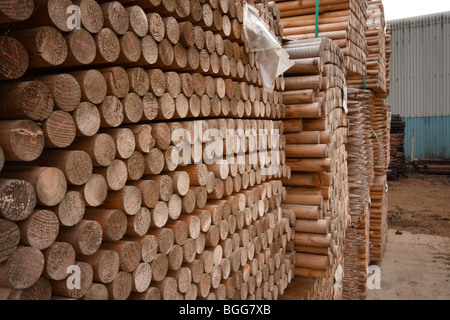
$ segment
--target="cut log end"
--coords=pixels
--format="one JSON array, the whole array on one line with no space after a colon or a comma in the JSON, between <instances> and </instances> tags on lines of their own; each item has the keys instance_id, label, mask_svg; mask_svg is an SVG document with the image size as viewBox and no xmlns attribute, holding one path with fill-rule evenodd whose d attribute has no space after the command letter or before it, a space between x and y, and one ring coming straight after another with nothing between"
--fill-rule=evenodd
<instances>
[{"instance_id":1,"label":"cut log end","mask_svg":"<svg viewBox=\"0 0 450 320\"><path fill-rule=\"evenodd\" d=\"M1 51L0 58L0 80L10 80L17 79L24 75L24 74L28 68L28 55L26 50L22 44L17 40L11 37L5 36L0 36L0 47Z\"/></svg>"}]
</instances>

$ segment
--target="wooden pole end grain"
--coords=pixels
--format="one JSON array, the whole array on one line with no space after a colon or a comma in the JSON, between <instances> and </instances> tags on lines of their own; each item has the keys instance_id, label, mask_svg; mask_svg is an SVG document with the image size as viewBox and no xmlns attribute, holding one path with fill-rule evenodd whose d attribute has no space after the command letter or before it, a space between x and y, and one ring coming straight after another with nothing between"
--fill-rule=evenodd
<instances>
[{"instance_id":1,"label":"wooden pole end grain","mask_svg":"<svg viewBox=\"0 0 450 320\"><path fill-rule=\"evenodd\" d=\"M138 5L127 7L126 7L129 17L130 27L129 25L129 30L135 33L138 37L142 37L146 35L148 33L149 27L148 19L142 7Z\"/></svg>"},{"instance_id":2,"label":"wooden pole end grain","mask_svg":"<svg viewBox=\"0 0 450 320\"><path fill-rule=\"evenodd\" d=\"M109 190L113 190L116 191L120 190L125 186L128 174L126 165L123 161L118 159L114 159L109 166L105 167L96 167L93 172L100 174L106 178L107 185Z\"/></svg>"},{"instance_id":3,"label":"wooden pole end grain","mask_svg":"<svg viewBox=\"0 0 450 320\"><path fill-rule=\"evenodd\" d=\"M118 66L99 70L102 74L105 79L107 86L107 95L112 95L116 97L121 99L126 96L130 89L129 78L127 73L125 69L121 67Z\"/></svg>"},{"instance_id":4,"label":"wooden pole end grain","mask_svg":"<svg viewBox=\"0 0 450 320\"><path fill-rule=\"evenodd\" d=\"M49 210L35 210L31 215L24 220L18 223L19 228L21 232L21 240L23 244L34 247L40 250L43 250L49 247L55 240L59 232L59 221L55 213Z\"/></svg>"},{"instance_id":5,"label":"wooden pole end grain","mask_svg":"<svg viewBox=\"0 0 450 320\"><path fill-rule=\"evenodd\" d=\"M94 38L96 45L97 52L95 60L93 62L94 64L107 63L111 63L116 62L119 58L120 53L121 55L121 49L119 39L115 33L111 29L107 28L102 28L98 33L94 34Z\"/></svg>"},{"instance_id":6,"label":"wooden pole end grain","mask_svg":"<svg viewBox=\"0 0 450 320\"><path fill-rule=\"evenodd\" d=\"M38 281L44 269L44 256L39 249L32 247L19 247L10 257L10 258L0 265L0 283L2 286L16 289L26 289L30 287Z\"/></svg>"},{"instance_id":7,"label":"wooden pole end grain","mask_svg":"<svg viewBox=\"0 0 450 320\"><path fill-rule=\"evenodd\" d=\"M79 137L70 147L71 149L76 150L82 150L89 154L95 167L98 166L106 167L110 165L114 159L117 151L116 144L115 140L109 135L105 133L100 133L90 137Z\"/></svg>"},{"instance_id":8,"label":"wooden pole end grain","mask_svg":"<svg viewBox=\"0 0 450 320\"><path fill-rule=\"evenodd\" d=\"M156 42L161 42L164 38L166 32L165 30L165 26L162 18L157 12L153 12L148 14L147 13L148 27L148 34L151 35Z\"/></svg>"},{"instance_id":9,"label":"wooden pole end grain","mask_svg":"<svg viewBox=\"0 0 450 320\"><path fill-rule=\"evenodd\" d=\"M14 222L4 219L0 219L0 263L6 261L16 250L18 246L20 239L20 231L18 227Z\"/></svg>"},{"instance_id":10,"label":"wooden pole end grain","mask_svg":"<svg viewBox=\"0 0 450 320\"><path fill-rule=\"evenodd\" d=\"M74 30L64 35L68 46L68 53L67 58L63 64L63 66L71 66L88 65L92 63L96 57L97 51L96 43L93 36L85 29L74 29Z\"/></svg>"},{"instance_id":11,"label":"wooden pole end grain","mask_svg":"<svg viewBox=\"0 0 450 320\"><path fill-rule=\"evenodd\" d=\"M166 39L170 41L173 45L176 45L180 40L180 27L175 17L171 16L166 17L162 18L164 24L165 30L165 35Z\"/></svg>"},{"instance_id":12,"label":"wooden pole end grain","mask_svg":"<svg viewBox=\"0 0 450 320\"><path fill-rule=\"evenodd\" d=\"M80 86L82 94L81 101L91 102L93 104L98 104L102 103L105 98L107 94L107 86L106 81L102 74L96 69L90 69L92 70L80 71L70 73L76 78Z\"/></svg>"},{"instance_id":13,"label":"wooden pole end grain","mask_svg":"<svg viewBox=\"0 0 450 320\"><path fill-rule=\"evenodd\" d=\"M133 236L141 237L145 235L150 227L151 223L151 215L150 210L142 206L135 215L131 216L127 216L128 224L126 234Z\"/></svg>"},{"instance_id":14,"label":"wooden pole end grain","mask_svg":"<svg viewBox=\"0 0 450 320\"><path fill-rule=\"evenodd\" d=\"M42 82L48 86L52 94L54 101L54 108L62 110L67 112L71 112L77 109L81 101L81 90L80 86L75 78L71 75L67 73L63 73L59 74L46 76L41 76L36 79Z\"/></svg>"},{"instance_id":15,"label":"wooden pole end grain","mask_svg":"<svg viewBox=\"0 0 450 320\"><path fill-rule=\"evenodd\" d=\"M94 300L92 301L108 300L108 291L105 285L104 284L96 283L92 283L92 284L89 288L86 293L82 298L82 300Z\"/></svg>"},{"instance_id":16,"label":"wooden pole end grain","mask_svg":"<svg viewBox=\"0 0 450 320\"><path fill-rule=\"evenodd\" d=\"M19 120L15 121L0 121L1 125L0 132L2 133L0 136L0 145L3 149L5 161L32 161L37 159L43 152L45 141L44 135L42 130L38 125L38 124L30 120Z\"/></svg>"},{"instance_id":17,"label":"wooden pole end grain","mask_svg":"<svg viewBox=\"0 0 450 320\"><path fill-rule=\"evenodd\" d=\"M146 35L140 39L141 43L141 57L137 63L135 64L138 65L153 65L157 62L158 58L158 45L154 38L148 34Z\"/></svg>"},{"instance_id":18,"label":"wooden pole end grain","mask_svg":"<svg viewBox=\"0 0 450 320\"><path fill-rule=\"evenodd\" d=\"M66 192L66 194L61 202L56 206L51 208L53 212L57 215L61 226L72 226L78 223L82 218L85 212L86 203L81 192L72 190Z\"/></svg>"},{"instance_id":19,"label":"wooden pole end grain","mask_svg":"<svg viewBox=\"0 0 450 320\"><path fill-rule=\"evenodd\" d=\"M116 241L122 239L126 232L127 228L127 218L124 212L120 210L116 209L107 209L91 208L87 208L85 214L83 218L88 220L97 221L101 225L103 234L103 239L109 241Z\"/></svg>"},{"instance_id":20,"label":"wooden pole end grain","mask_svg":"<svg viewBox=\"0 0 450 320\"><path fill-rule=\"evenodd\" d=\"M59 169L55 167L19 167L9 167L7 172L3 172L3 176L14 179L17 178L22 179L31 183L35 189L38 201L39 204L47 206L54 206L60 203L66 193L67 187L67 181L63 172Z\"/></svg>"},{"instance_id":21,"label":"wooden pole end grain","mask_svg":"<svg viewBox=\"0 0 450 320\"><path fill-rule=\"evenodd\" d=\"M62 34L55 28L48 26L34 28L16 31L11 34L22 43L28 52L29 56L29 68L55 67L64 63L68 55L68 48L65 40Z\"/></svg>"},{"instance_id":22,"label":"wooden pole end grain","mask_svg":"<svg viewBox=\"0 0 450 320\"><path fill-rule=\"evenodd\" d=\"M73 248L69 243L61 242L54 242L46 249L43 252L45 259L45 264L43 274L45 277L51 280L64 280L67 276L67 268L70 266L75 264L75 260L76 254Z\"/></svg>"},{"instance_id":23,"label":"wooden pole end grain","mask_svg":"<svg viewBox=\"0 0 450 320\"><path fill-rule=\"evenodd\" d=\"M79 136L87 136L87 137L95 135L99 131L101 123L101 119L100 114L97 107L93 104L89 102L81 102L74 112L71 114L74 120L76 125L77 131L76 135Z\"/></svg>"},{"instance_id":24,"label":"wooden pole end grain","mask_svg":"<svg viewBox=\"0 0 450 320\"><path fill-rule=\"evenodd\" d=\"M111 28L116 34L120 35L124 35L129 29L129 17L128 12L120 2L116 1L110 1L112 2L102 3L100 6L103 13L104 18L104 22L105 27Z\"/></svg>"},{"instance_id":25,"label":"wooden pole end grain","mask_svg":"<svg viewBox=\"0 0 450 320\"><path fill-rule=\"evenodd\" d=\"M31 183L22 180L6 179L0 179L0 193L1 197L0 206L0 216L12 221L21 221L28 217L32 212L37 202L37 198L35 189Z\"/></svg>"},{"instance_id":26,"label":"wooden pole end grain","mask_svg":"<svg viewBox=\"0 0 450 320\"><path fill-rule=\"evenodd\" d=\"M23 21L28 19L33 13L35 6L33 0L15 1L12 2L4 0L0 2L0 22L1 24L10 22Z\"/></svg>"},{"instance_id":27,"label":"wooden pole end grain","mask_svg":"<svg viewBox=\"0 0 450 320\"><path fill-rule=\"evenodd\" d=\"M23 45L19 41L12 37L6 36L0 36L0 47L1 51L0 60L0 80L10 80L17 79L24 75L28 68L29 64L29 59L27 51Z\"/></svg>"},{"instance_id":28,"label":"wooden pole end grain","mask_svg":"<svg viewBox=\"0 0 450 320\"><path fill-rule=\"evenodd\" d=\"M146 71L149 79L149 85L150 90L155 96L159 98L160 97L165 93L166 89L166 77L164 73L159 69L150 69Z\"/></svg>"},{"instance_id":29,"label":"wooden pole end grain","mask_svg":"<svg viewBox=\"0 0 450 320\"><path fill-rule=\"evenodd\" d=\"M181 81L178 73L176 72L165 72L164 74L166 79L165 80L166 85L165 92L169 93L174 99L178 97L181 92Z\"/></svg>"},{"instance_id":30,"label":"wooden pole end grain","mask_svg":"<svg viewBox=\"0 0 450 320\"><path fill-rule=\"evenodd\" d=\"M159 228L161 228L165 226L168 220L169 216L168 207L166 203L167 202L159 201L155 206L152 210L151 208L152 221L155 226Z\"/></svg>"},{"instance_id":31,"label":"wooden pole end grain","mask_svg":"<svg viewBox=\"0 0 450 320\"><path fill-rule=\"evenodd\" d=\"M144 69L140 67L135 67L137 68L127 68L126 71L129 77L130 91L135 93L142 97L149 91L149 84L150 86L148 75Z\"/></svg>"},{"instance_id":32,"label":"wooden pole end grain","mask_svg":"<svg viewBox=\"0 0 450 320\"><path fill-rule=\"evenodd\" d=\"M88 31L93 34L97 34L103 28L104 24L104 19L102 10L100 6L96 1L92 0L72 0L73 4L78 6L80 9L80 18L81 26Z\"/></svg>"},{"instance_id":33,"label":"wooden pole end grain","mask_svg":"<svg viewBox=\"0 0 450 320\"><path fill-rule=\"evenodd\" d=\"M2 298L10 300L51 300L52 296L52 290L51 286L50 281L45 278L46 277L41 276L35 284L26 289L17 289L3 288L2 293Z\"/></svg>"},{"instance_id":34,"label":"wooden pole end grain","mask_svg":"<svg viewBox=\"0 0 450 320\"><path fill-rule=\"evenodd\" d=\"M139 38L133 31L129 31L119 38L120 44L120 57L118 61L128 63L133 63L138 62L141 56L142 52L141 41L140 43Z\"/></svg>"},{"instance_id":35,"label":"wooden pole end grain","mask_svg":"<svg viewBox=\"0 0 450 320\"><path fill-rule=\"evenodd\" d=\"M54 109L54 100L49 87L40 81L23 81L25 82L9 83L5 83L0 87L0 91L3 97L0 107L2 114L1 119L29 119L37 121L42 121L48 118Z\"/></svg>"},{"instance_id":36,"label":"wooden pole end grain","mask_svg":"<svg viewBox=\"0 0 450 320\"><path fill-rule=\"evenodd\" d=\"M60 110L55 110L49 117L42 125L43 130L45 139L45 146L52 148L63 148L67 147L74 141L76 134L76 126L75 122L70 114L64 111Z\"/></svg>"}]
</instances>

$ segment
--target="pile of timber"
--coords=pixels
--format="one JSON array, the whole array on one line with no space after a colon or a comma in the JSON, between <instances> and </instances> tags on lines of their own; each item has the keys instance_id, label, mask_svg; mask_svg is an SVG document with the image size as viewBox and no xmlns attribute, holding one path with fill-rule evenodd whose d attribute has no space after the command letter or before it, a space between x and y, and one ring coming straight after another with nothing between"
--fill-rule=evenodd
<instances>
[{"instance_id":1,"label":"pile of timber","mask_svg":"<svg viewBox=\"0 0 450 320\"><path fill-rule=\"evenodd\" d=\"M405 123L400 115L392 115L391 123L390 140L390 159L388 175L389 180L399 179L400 177L405 175L406 168L406 164L404 147L405 127Z\"/></svg>"},{"instance_id":2,"label":"pile of timber","mask_svg":"<svg viewBox=\"0 0 450 320\"><path fill-rule=\"evenodd\" d=\"M347 300L352 300L365 299L367 291L367 269L370 261L369 254L369 211L370 189L374 178L373 167L373 150L371 138L372 135L371 126L368 121L370 113L370 104L371 92L367 90L353 89L348 89L348 107L349 133L347 144L349 181L350 207L351 224L345 235L344 267L343 290L343 298Z\"/></svg>"},{"instance_id":3,"label":"pile of timber","mask_svg":"<svg viewBox=\"0 0 450 320\"><path fill-rule=\"evenodd\" d=\"M367 20L365 32L368 46L367 69L364 80L362 76L356 77L350 77L348 83L351 87L363 89L365 84L366 88L371 89L377 92L382 92L386 93L387 89L386 58L386 38L385 29L386 25L384 15L384 8L381 0L374 1L368 1L367 10Z\"/></svg>"},{"instance_id":4,"label":"pile of timber","mask_svg":"<svg viewBox=\"0 0 450 320\"><path fill-rule=\"evenodd\" d=\"M284 30L284 35L294 39L306 39L315 38L317 31L319 37L326 37L332 39L341 49L345 57L345 67L350 75L357 75L364 76L366 73L366 68L368 49L365 32L366 28L367 12L367 5L366 1L352 0L323 0L319 2L318 23L318 31L316 28L316 0L299 1L285 0L275 0L280 11L281 20Z\"/></svg>"},{"instance_id":5,"label":"pile of timber","mask_svg":"<svg viewBox=\"0 0 450 320\"><path fill-rule=\"evenodd\" d=\"M283 292L295 272L295 250L290 244L297 226L294 211L280 207L287 194L280 177L290 174L284 158L284 137L268 134L275 130L283 134L283 78L277 78L275 93L262 91L257 54L245 50L243 35L243 1L145 0L135 1L51 0L35 2L28 0L1 6L0 22L10 31L0 40L0 91L2 95L0 108L0 299L275 299ZM68 30L66 9L74 3L81 8L81 29ZM68 276L78 268L81 274L80 288L69 286ZM276 20L277 11L264 3L259 7L268 19ZM325 107L329 101L342 100L341 96L317 95ZM231 142L221 143L227 129L235 133ZM326 124L319 119L309 124L318 131ZM179 150L181 140L192 142L192 148ZM247 129L261 130L263 134L256 136L245 134ZM217 161L207 164L201 162L203 153ZM235 155L244 162L229 162L223 157ZM317 220L319 226L330 227L330 220ZM270 166L278 166L281 170L263 174ZM323 173L324 183L330 183L329 175ZM317 205L315 219L320 218Z\"/></svg>"},{"instance_id":6,"label":"pile of timber","mask_svg":"<svg viewBox=\"0 0 450 320\"><path fill-rule=\"evenodd\" d=\"M387 96L389 96L390 90L390 71L391 51L391 43L392 39L391 30L391 26L390 24L386 24L385 38L386 42L385 49L386 47L386 92Z\"/></svg>"},{"instance_id":7,"label":"pile of timber","mask_svg":"<svg viewBox=\"0 0 450 320\"><path fill-rule=\"evenodd\" d=\"M421 158L419 159L414 161L413 164L416 169L421 173L428 174L446 174L446 175L450 174L450 160L446 159L435 159Z\"/></svg>"},{"instance_id":8,"label":"pile of timber","mask_svg":"<svg viewBox=\"0 0 450 320\"><path fill-rule=\"evenodd\" d=\"M345 79L344 56L338 46L328 38L286 41L283 46L289 54L295 65L285 73L285 89L283 96L287 118L283 121L286 140L286 163L291 169L290 178L283 178L283 184L287 186L287 197L281 208L293 210L297 217L295 239L293 245L297 254L296 258L295 279L285 292L284 299L328 299L339 298L342 293L339 272L343 262L343 239L349 218L348 201L347 158L345 147L348 129L346 115L344 109L344 91Z\"/></svg>"},{"instance_id":9,"label":"pile of timber","mask_svg":"<svg viewBox=\"0 0 450 320\"><path fill-rule=\"evenodd\" d=\"M390 105L384 103L384 100L380 98L375 94L372 100L370 116L373 131L372 139L374 171L374 181L371 187L370 194L371 198L370 219L370 260L376 262L381 261L383 254L387 238L387 228L388 196L387 173L390 160L390 122L391 116Z\"/></svg>"},{"instance_id":10,"label":"pile of timber","mask_svg":"<svg viewBox=\"0 0 450 320\"><path fill-rule=\"evenodd\" d=\"M373 131L371 135L372 143L368 145L373 147L373 158L372 162L374 178L370 188L371 205L370 210L370 261L381 261L387 237L387 174L390 161L390 124L391 120L390 107L383 101L389 96L390 85L391 28L388 24L385 29L384 9L380 0L367 1L367 16L368 16L366 33L369 50L369 55L367 65L367 74L365 78L350 76L348 82L349 87L360 89L364 88L364 79L366 87L372 92L368 109L370 114L367 119L368 125Z\"/></svg>"}]
</instances>

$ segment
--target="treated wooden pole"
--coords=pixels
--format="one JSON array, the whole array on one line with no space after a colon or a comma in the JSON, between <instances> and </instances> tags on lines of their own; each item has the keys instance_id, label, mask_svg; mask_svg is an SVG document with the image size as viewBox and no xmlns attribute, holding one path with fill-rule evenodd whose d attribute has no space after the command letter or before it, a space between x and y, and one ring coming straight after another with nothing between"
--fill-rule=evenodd
<instances>
[{"instance_id":1,"label":"treated wooden pole","mask_svg":"<svg viewBox=\"0 0 450 320\"><path fill-rule=\"evenodd\" d=\"M24 74L28 68L28 62L29 58L27 52L25 48L19 41L12 37L6 36L0 36L0 47L2 54L0 57L0 64L1 68L0 77L1 80L8 80L17 79L24 75Z\"/></svg>"},{"instance_id":2,"label":"treated wooden pole","mask_svg":"<svg viewBox=\"0 0 450 320\"><path fill-rule=\"evenodd\" d=\"M20 230L14 222L4 219L0 219L0 262L3 262L9 259L9 258L16 250L18 246L20 239Z\"/></svg>"},{"instance_id":3,"label":"treated wooden pole","mask_svg":"<svg viewBox=\"0 0 450 320\"><path fill-rule=\"evenodd\" d=\"M30 287L38 281L44 269L44 256L39 249L31 247L19 247L10 258L0 265L0 285L3 287L7 287L17 289L26 289Z\"/></svg>"}]
</instances>

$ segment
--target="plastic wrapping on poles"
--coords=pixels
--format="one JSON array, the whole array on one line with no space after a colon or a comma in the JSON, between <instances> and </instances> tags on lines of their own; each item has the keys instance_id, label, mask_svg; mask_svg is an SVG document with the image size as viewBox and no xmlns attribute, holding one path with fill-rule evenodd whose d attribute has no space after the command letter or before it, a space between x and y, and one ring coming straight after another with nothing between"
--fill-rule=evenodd
<instances>
[{"instance_id":1,"label":"plastic wrapping on poles","mask_svg":"<svg viewBox=\"0 0 450 320\"><path fill-rule=\"evenodd\" d=\"M258 57L260 64L260 68L262 84L264 89L269 92L273 92L275 79L294 65L286 51L281 46L277 39L270 33L267 25L259 16L258 10L245 2L244 7L244 34L247 48L254 52L258 52Z\"/></svg>"}]
</instances>

